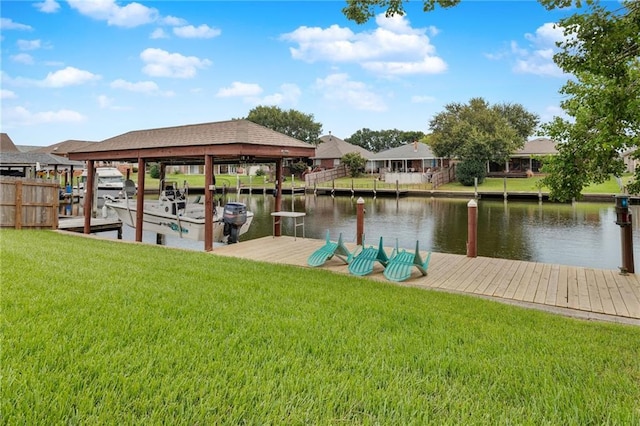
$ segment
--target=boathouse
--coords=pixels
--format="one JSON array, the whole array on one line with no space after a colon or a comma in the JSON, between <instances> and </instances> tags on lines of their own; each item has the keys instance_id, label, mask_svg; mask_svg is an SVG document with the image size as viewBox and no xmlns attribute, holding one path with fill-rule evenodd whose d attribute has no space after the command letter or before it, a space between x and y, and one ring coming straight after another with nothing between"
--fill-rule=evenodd
<instances>
[{"instance_id":1,"label":"boathouse","mask_svg":"<svg viewBox=\"0 0 640 426\"><path fill-rule=\"evenodd\" d=\"M260 125L244 119L233 120L131 131L73 151L69 152L69 159L86 161L88 173L87 180L87 191L92 192L95 184L95 164L100 161L125 161L137 164L138 171L145 171L147 163L156 162L160 164L162 181L166 165L203 165L205 177L205 205L213 205L215 186L214 166L218 164L254 164L275 163L276 182L283 182L283 161L291 159L306 160L314 156L316 147ZM210 252L213 248L213 209L205 209L205 230L204 249ZM84 214L84 233L90 234L92 205L92 197L85 197ZM138 173L137 188L137 204L143 206L145 188L144 173ZM142 241L143 223L143 215L136 215L135 241ZM277 184L275 208L279 212L282 202L282 184ZM274 235L281 235L280 223L274 227Z\"/></svg>"}]
</instances>

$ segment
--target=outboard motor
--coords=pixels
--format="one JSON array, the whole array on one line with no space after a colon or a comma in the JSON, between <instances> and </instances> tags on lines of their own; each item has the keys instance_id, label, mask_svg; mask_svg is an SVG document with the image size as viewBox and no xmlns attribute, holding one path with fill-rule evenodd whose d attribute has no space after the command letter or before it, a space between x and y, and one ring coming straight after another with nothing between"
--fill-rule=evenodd
<instances>
[{"instance_id":1,"label":"outboard motor","mask_svg":"<svg viewBox=\"0 0 640 426\"><path fill-rule=\"evenodd\" d=\"M238 240L240 229L247 221L247 210L245 204L237 202L230 202L225 205L223 217L224 225L224 235L228 237L227 242L230 244L238 242Z\"/></svg>"}]
</instances>

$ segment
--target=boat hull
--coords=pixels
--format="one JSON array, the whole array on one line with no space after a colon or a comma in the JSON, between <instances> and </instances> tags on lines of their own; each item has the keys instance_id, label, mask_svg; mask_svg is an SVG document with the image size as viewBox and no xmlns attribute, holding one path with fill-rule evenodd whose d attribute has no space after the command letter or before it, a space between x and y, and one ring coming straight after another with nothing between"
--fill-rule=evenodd
<instances>
[{"instance_id":1,"label":"boat hull","mask_svg":"<svg viewBox=\"0 0 640 426\"><path fill-rule=\"evenodd\" d=\"M196 205L192 208L187 207L183 213L177 215L172 213L171 206L161 205L156 202L145 202L143 213L143 230L197 241L204 241L205 235L204 205ZM137 206L135 201L129 200L121 201L117 200L105 202L105 206L113 210L121 221L134 229L137 221ZM220 206L214 216L213 225L213 242L227 242L227 238L224 234L223 212ZM247 211L247 221L239 228L239 235L245 234L250 227L253 217L253 213Z\"/></svg>"}]
</instances>

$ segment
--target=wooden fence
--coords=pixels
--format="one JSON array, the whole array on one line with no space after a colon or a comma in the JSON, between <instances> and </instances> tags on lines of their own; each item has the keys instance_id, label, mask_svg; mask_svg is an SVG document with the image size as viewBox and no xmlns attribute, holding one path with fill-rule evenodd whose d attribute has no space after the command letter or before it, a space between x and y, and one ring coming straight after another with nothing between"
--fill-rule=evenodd
<instances>
[{"instance_id":1,"label":"wooden fence","mask_svg":"<svg viewBox=\"0 0 640 426\"><path fill-rule=\"evenodd\" d=\"M14 178L2 176L0 180L0 227L9 227L17 229L30 228L49 228L54 229L58 228L59 185L56 181L37 179Z\"/></svg>"},{"instance_id":2,"label":"wooden fence","mask_svg":"<svg viewBox=\"0 0 640 426\"><path fill-rule=\"evenodd\" d=\"M453 164L452 166L443 168L436 172L432 174L431 182L433 186L433 189L437 189L440 186L455 180L455 167Z\"/></svg>"},{"instance_id":3,"label":"wooden fence","mask_svg":"<svg viewBox=\"0 0 640 426\"><path fill-rule=\"evenodd\" d=\"M316 184L324 182L332 181L332 180L347 176L347 169L345 165L339 165L338 167L317 172L309 173L305 175L305 187L312 187Z\"/></svg>"}]
</instances>

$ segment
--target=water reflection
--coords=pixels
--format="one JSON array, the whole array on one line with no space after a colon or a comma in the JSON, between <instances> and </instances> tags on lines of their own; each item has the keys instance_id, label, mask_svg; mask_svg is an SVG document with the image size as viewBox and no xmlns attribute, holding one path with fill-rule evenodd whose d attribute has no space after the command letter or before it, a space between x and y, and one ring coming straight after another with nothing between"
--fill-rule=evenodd
<instances>
[{"instance_id":1,"label":"water reflection","mask_svg":"<svg viewBox=\"0 0 640 426\"><path fill-rule=\"evenodd\" d=\"M620 228L616 225L613 203L540 204L536 202L482 200L478 200L478 256L484 256L600 268L617 269L621 264L621 249ZM410 197L401 199L389 198L365 199L365 243L376 244L382 236L386 245L393 246L397 242L400 247L412 249L418 239L422 249L446 253L465 254L467 237L467 199L428 198ZM346 241L355 242L357 205L356 198L304 195L283 197L283 210L306 212L305 231L307 237L323 239L328 228L335 240L340 232ZM241 237L241 241L272 235L272 220L270 213L274 209L275 198L269 194L229 196L226 201L243 201L255 215L250 231ZM634 235L634 258L640 259L640 239L638 235L638 207L632 207ZM203 243L167 238L167 245L203 250ZM285 219L282 229L284 235L293 235L293 222ZM125 226L123 238L133 240L135 235L133 230ZM145 232L144 241L155 242L155 234Z\"/></svg>"}]
</instances>

